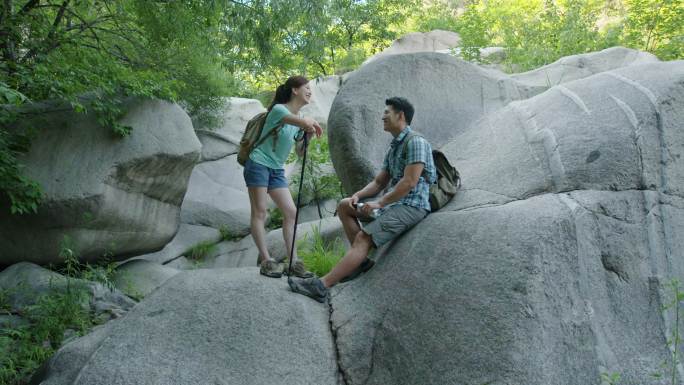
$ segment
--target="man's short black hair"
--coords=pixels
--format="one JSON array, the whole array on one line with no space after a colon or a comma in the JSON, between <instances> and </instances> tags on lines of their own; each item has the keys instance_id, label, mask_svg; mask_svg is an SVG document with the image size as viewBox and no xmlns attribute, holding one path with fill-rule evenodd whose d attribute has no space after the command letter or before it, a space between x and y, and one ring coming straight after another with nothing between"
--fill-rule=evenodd
<instances>
[{"instance_id":1,"label":"man's short black hair","mask_svg":"<svg viewBox=\"0 0 684 385\"><path fill-rule=\"evenodd\" d=\"M414 108L410 102L406 99L402 97L393 97L386 99L385 104L392 107L395 112L403 112L407 123L409 125L411 124L414 113Z\"/></svg>"}]
</instances>

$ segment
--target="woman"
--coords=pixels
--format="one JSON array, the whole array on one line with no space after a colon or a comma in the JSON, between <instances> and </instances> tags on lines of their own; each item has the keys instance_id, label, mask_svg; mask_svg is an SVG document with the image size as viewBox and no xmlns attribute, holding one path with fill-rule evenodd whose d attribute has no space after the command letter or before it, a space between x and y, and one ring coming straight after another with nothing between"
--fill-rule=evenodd
<instances>
[{"instance_id":1,"label":"woman","mask_svg":"<svg viewBox=\"0 0 684 385\"><path fill-rule=\"evenodd\" d=\"M265 239L265 222L267 210L267 195L271 197L284 215L282 230L288 256L279 256L281 260L293 254L292 275L305 278L313 276L297 257L296 249L291 251L295 225L296 208L288 187L288 182L284 174L284 164L297 137L301 138L302 130L309 138L314 134L320 138L323 129L314 119L299 117L299 110L310 102L311 90L307 79L302 76L292 76L283 84L278 87L273 101L269 107L261 138L267 135L274 129L281 126L278 133L267 139L252 151L244 169L244 176L249 195L251 208L251 233L259 252L261 274L271 277L282 277L284 267L269 254ZM303 146L298 146L298 153L303 154Z\"/></svg>"}]
</instances>

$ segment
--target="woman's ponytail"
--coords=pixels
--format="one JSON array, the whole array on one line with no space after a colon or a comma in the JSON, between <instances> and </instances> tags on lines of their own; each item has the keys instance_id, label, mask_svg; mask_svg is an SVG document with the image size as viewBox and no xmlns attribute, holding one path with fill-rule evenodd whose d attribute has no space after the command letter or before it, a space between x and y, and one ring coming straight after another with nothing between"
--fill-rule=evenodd
<instances>
[{"instance_id":1,"label":"woman's ponytail","mask_svg":"<svg viewBox=\"0 0 684 385\"><path fill-rule=\"evenodd\" d=\"M284 84L279 85L276 89L273 101L271 103L268 108L269 113L273 107L277 104L284 104L290 101L292 94L292 89L301 87L309 82L307 78L303 76L290 76Z\"/></svg>"}]
</instances>

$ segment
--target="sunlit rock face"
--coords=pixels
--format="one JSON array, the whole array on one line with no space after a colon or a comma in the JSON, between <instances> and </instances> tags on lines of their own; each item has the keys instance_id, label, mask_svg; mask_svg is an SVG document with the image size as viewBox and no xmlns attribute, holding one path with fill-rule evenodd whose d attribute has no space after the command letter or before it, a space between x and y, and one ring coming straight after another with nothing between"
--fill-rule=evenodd
<instances>
[{"instance_id":1,"label":"sunlit rock face","mask_svg":"<svg viewBox=\"0 0 684 385\"><path fill-rule=\"evenodd\" d=\"M618 373L625 382L667 384L650 376L662 372L662 362L671 367L668 341L674 329L674 311L662 312L662 305L671 302L670 279L684 280L684 159L684 61L630 66L556 86L530 99L512 102L455 132L441 148L461 172L464 186L448 206L431 215L391 245L378 251L376 267L359 279L334 291L332 299L332 327L336 334L341 372L350 384L444 384L448 383L579 384L600 383L601 373Z\"/></svg>"},{"instance_id":2,"label":"sunlit rock face","mask_svg":"<svg viewBox=\"0 0 684 385\"><path fill-rule=\"evenodd\" d=\"M199 157L201 146L195 134L189 117L178 105L157 100L132 100L124 106L125 115L118 123L132 127L130 135L124 138L117 137L110 128L100 127L94 114L74 114L69 109L35 106L40 112L34 120L20 122L38 129L38 134L32 143L30 150L20 161L25 167L26 176L40 184L46 197L37 214L9 215L9 207L3 207L0 219L0 246L2 250L0 263L9 264L20 261L30 261L42 264L61 261L59 256L60 244L67 235L77 247L78 255L85 260L96 260L105 255L118 256L157 250L164 246L174 235L179 225L179 211L192 169Z\"/></svg>"}]
</instances>

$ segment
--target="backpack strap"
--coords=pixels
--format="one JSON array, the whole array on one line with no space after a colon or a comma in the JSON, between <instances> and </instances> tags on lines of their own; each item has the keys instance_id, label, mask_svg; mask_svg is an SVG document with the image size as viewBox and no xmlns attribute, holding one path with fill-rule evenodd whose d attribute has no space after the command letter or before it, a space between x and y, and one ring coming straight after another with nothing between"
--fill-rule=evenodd
<instances>
[{"instance_id":1,"label":"backpack strap","mask_svg":"<svg viewBox=\"0 0 684 385\"><path fill-rule=\"evenodd\" d=\"M280 124L272 129L269 133L256 142L252 148L256 148L266 141L270 136L275 135L273 138L274 138L273 148L275 152L275 149L278 131L284 126L284 124ZM264 120L264 125L265 123L265 118Z\"/></svg>"},{"instance_id":2,"label":"backpack strap","mask_svg":"<svg viewBox=\"0 0 684 385\"><path fill-rule=\"evenodd\" d=\"M422 139L422 135L413 132L409 132L405 137L403 140L402 147L402 157L406 163L407 159L408 161L408 145L411 139L415 137L421 137ZM427 177L426 179L426 175L427 176L425 166L422 172L421 171L421 176L423 176L426 182L430 183Z\"/></svg>"}]
</instances>

